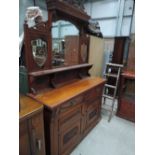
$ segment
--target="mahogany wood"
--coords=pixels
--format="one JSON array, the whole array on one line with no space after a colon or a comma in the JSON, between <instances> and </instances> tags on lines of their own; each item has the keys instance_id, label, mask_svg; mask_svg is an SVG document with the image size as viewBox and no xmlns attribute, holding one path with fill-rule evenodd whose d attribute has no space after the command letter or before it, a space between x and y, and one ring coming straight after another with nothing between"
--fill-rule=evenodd
<instances>
[{"instance_id":1,"label":"mahogany wood","mask_svg":"<svg viewBox=\"0 0 155 155\"><path fill-rule=\"evenodd\" d=\"M69 5L69 4L62 1L56 0L46 0L47 5L47 9L50 11L58 11L65 15L65 16L69 16L71 19L71 17L75 18L75 20L83 21L84 22L88 22L89 18L90 20L90 16L88 16L85 12L80 10L72 5Z\"/></svg>"},{"instance_id":2,"label":"mahogany wood","mask_svg":"<svg viewBox=\"0 0 155 155\"><path fill-rule=\"evenodd\" d=\"M91 78L86 78L51 91L41 93L37 95L30 95L31 97L45 106L44 116L45 120L45 127L46 147L47 155L69 155L74 148L87 134L97 123L100 120L101 108L102 91L105 80L100 78L96 78L90 77Z\"/></svg>"},{"instance_id":3,"label":"mahogany wood","mask_svg":"<svg viewBox=\"0 0 155 155\"><path fill-rule=\"evenodd\" d=\"M58 69L55 70L52 65L52 36L51 32L52 24L53 22L61 19L62 20L70 21L72 23L79 29L79 38L77 43L75 40L73 45L73 38L71 43L68 44L69 47L67 48L69 51L66 59L68 63L66 67L70 70L70 66L86 63L88 62L88 52L89 42L86 35L85 28L88 24L88 21L90 18L85 12L80 10L73 6L62 1L52 0L47 0L48 17L48 21L46 22L42 22L38 24L33 27L29 28L27 24L25 22L24 27L24 38L25 50L24 54L25 62L24 66L25 65L28 71L28 78L29 92L35 94L43 90L48 89L55 87L56 87L60 84L61 85L72 79L76 79L80 77L80 78L90 74L88 74L88 68L83 69L74 71L74 70L69 72L69 74L66 73L65 79L61 74L65 75L65 73L53 74L55 75L51 74L56 71ZM44 40L47 44L47 59L43 67L38 67L36 63L33 58L32 50L31 41L38 38ZM87 48L86 54L86 59L87 60L83 61L81 54L82 53L81 48L83 44L85 44ZM72 48L76 50L76 52L72 52ZM62 67L61 72L62 70L66 71L66 69Z\"/></svg>"},{"instance_id":4,"label":"mahogany wood","mask_svg":"<svg viewBox=\"0 0 155 155\"><path fill-rule=\"evenodd\" d=\"M75 66L64 67L58 68L47 70L40 71L36 72L30 72L29 75L32 76L37 77L38 76L42 76L55 73L62 72L75 69L81 69L86 67L91 68L92 66L92 64L89 64L85 63L87 64L73 65Z\"/></svg>"},{"instance_id":5,"label":"mahogany wood","mask_svg":"<svg viewBox=\"0 0 155 155\"><path fill-rule=\"evenodd\" d=\"M118 101L118 108L117 115L121 117L134 122L135 120L135 89L134 91L135 87L135 83L134 85L135 79L135 74L133 72L125 71L127 72L123 72L121 76L121 84L119 96ZM129 82L131 83L128 83Z\"/></svg>"},{"instance_id":6,"label":"mahogany wood","mask_svg":"<svg viewBox=\"0 0 155 155\"><path fill-rule=\"evenodd\" d=\"M88 70L93 66L90 64L81 64L79 65L70 66L66 67L58 68L47 70L40 71L34 72L32 72L28 73L29 77L29 88L31 93L36 94L42 91L47 90L54 88L59 87L75 80L82 79L80 78L88 77L89 75Z\"/></svg>"},{"instance_id":7,"label":"mahogany wood","mask_svg":"<svg viewBox=\"0 0 155 155\"><path fill-rule=\"evenodd\" d=\"M123 63L123 59L125 47L126 39L127 41L128 37L115 37L114 52L113 51L112 63L124 64Z\"/></svg>"},{"instance_id":8,"label":"mahogany wood","mask_svg":"<svg viewBox=\"0 0 155 155\"><path fill-rule=\"evenodd\" d=\"M46 0L47 4L48 14L48 22L43 22L30 29L26 24L25 27L25 53L26 63L25 65L28 69L29 91L29 96L35 100L32 104L36 104L36 100L40 105L44 105L44 120L46 151L46 155L69 155L74 148L87 134L97 123L100 120L101 108L102 91L105 80L101 78L90 78L88 71L92 66L92 65L87 64L88 60L88 53L89 41L87 37L85 29L88 25L88 21L90 18L85 12L78 9L77 8L62 1L54 0ZM52 39L51 32L52 22L56 21L61 19L69 21L75 25L79 30L79 38L78 45L74 44L72 48L76 48L78 53L74 58L74 63L77 63L77 65L71 66L67 66L60 68L53 68L52 63L52 43ZM31 155L35 155L37 151L35 144L35 140L38 136L42 140L41 133L43 127L41 111L35 115L31 115L28 120L26 118L26 124L23 125L24 140L22 142L26 140L23 150L29 155L29 150L31 153ZM46 41L48 49L48 55L47 60L43 68L38 68L35 63L32 56L31 40L35 39L40 38ZM69 55L67 58L70 63L73 57ZM44 155L44 151L40 154ZM29 139L30 143L26 141ZM86 59L84 61L84 55ZM28 149L30 145L30 150Z\"/></svg>"},{"instance_id":9,"label":"mahogany wood","mask_svg":"<svg viewBox=\"0 0 155 155\"><path fill-rule=\"evenodd\" d=\"M65 38L65 60L67 65L75 65L79 64L79 36L68 36L66 37Z\"/></svg>"},{"instance_id":10,"label":"mahogany wood","mask_svg":"<svg viewBox=\"0 0 155 155\"><path fill-rule=\"evenodd\" d=\"M45 155L45 149L44 132L43 113L43 107L42 105L37 103L36 101L31 99L31 98L24 96L21 95L20 98L20 104L19 123L19 154L22 155Z\"/></svg>"},{"instance_id":11,"label":"mahogany wood","mask_svg":"<svg viewBox=\"0 0 155 155\"><path fill-rule=\"evenodd\" d=\"M25 65L29 73L30 72L41 70L50 69L51 67L51 62L52 58L51 51L51 47L52 41L50 31L51 31L48 26L47 22L43 22L42 24L31 28L30 27L29 29L27 24L24 24L24 36L25 52ZM40 39L44 40L47 44L47 59L43 67L39 67L36 63L33 58L33 54L32 50L31 41L36 39Z\"/></svg>"}]
</instances>

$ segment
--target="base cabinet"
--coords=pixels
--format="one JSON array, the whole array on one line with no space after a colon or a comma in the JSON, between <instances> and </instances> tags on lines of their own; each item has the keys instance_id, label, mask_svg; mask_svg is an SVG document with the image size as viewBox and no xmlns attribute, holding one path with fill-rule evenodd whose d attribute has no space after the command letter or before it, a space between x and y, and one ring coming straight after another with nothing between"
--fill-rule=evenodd
<instances>
[{"instance_id":1,"label":"base cabinet","mask_svg":"<svg viewBox=\"0 0 155 155\"><path fill-rule=\"evenodd\" d=\"M28 129L28 124L25 120L25 122L20 123L19 138L19 144L20 142L19 149L19 155L31 155L31 148L30 150L31 147L29 142L30 140Z\"/></svg>"},{"instance_id":2,"label":"base cabinet","mask_svg":"<svg viewBox=\"0 0 155 155\"><path fill-rule=\"evenodd\" d=\"M104 85L99 85L81 94L65 102L60 106L54 109L50 110L49 108L45 108L45 127L47 151L47 155L68 155L72 152L75 147L88 133L97 123L100 119L101 109L101 97L103 86Z\"/></svg>"},{"instance_id":3,"label":"base cabinet","mask_svg":"<svg viewBox=\"0 0 155 155\"><path fill-rule=\"evenodd\" d=\"M19 155L46 155L45 150L44 130L43 113L43 105L42 105L28 97L23 95L20 95L20 101L19 99L20 104L19 121Z\"/></svg>"},{"instance_id":4,"label":"base cabinet","mask_svg":"<svg viewBox=\"0 0 155 155\"><path fill-rule=\"evenodd\" d=\"M43 113L42 113L35 115L21 122L20 121L19 134L19 143L20 141L19 150L19 154L22 155L45 155L44 137L43 117Z\"/></svg>"}]
</instances>

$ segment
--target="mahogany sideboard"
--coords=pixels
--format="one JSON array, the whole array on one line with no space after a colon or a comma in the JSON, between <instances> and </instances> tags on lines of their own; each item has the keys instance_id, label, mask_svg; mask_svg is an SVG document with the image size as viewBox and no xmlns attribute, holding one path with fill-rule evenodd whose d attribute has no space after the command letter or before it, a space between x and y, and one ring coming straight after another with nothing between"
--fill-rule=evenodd
<instances>
[{"instance_id":1,"label":"mahogany sideboard","mask_svg":"<svg viewBox=\"0 0 155 155\"><path fill-rule=\"evenodd\" d=\"M43 105L39 104L34 100L33 100L29 97L24 96L20 95L20 104L19 123L19 155L45 155L45 148L44 135L44 131L43 114Z\"/></svg>"},{"instance_id":2,"label":"mahogany sideboard","mask_svg":"<svg viewBox=\"0 0 155 155\"><path fill-rule=\"evenodd\" d=\"M100 119L101 110L101 106L102 92L105 81L104 79L95 77L88 77L69 84L62 87L57 88L53 90L40 93L35 96L31 94L30 96L45 106L44 115L45 131L46 151L47 155L68 155L72 152L74 148L86 135L97 123Z\"/></svg>"}]
</instances>

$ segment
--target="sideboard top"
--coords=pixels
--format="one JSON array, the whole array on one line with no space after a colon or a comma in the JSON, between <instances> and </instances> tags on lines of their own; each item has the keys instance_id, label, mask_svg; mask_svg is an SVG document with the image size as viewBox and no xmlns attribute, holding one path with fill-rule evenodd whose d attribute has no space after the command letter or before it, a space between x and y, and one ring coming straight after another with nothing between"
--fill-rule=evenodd
<instances>
[{"instance_id":1,"label":"sideboard top","mask_svg":"<svg viewBox=\"0 0 155 155\"><path fill-rule=\"evenodd\" d=\"M38 102L34 100L29 97L22 95L20 95L20 100L19 98L20 106L20 110L19 115L20 121L24 119L28 118L34 114L41 111L43 109L43 105L38 103Z\"/></svg>"},{"instance_id":2,"label":"sideboard top","mask_svg":"<svg viewBox=\"0 0 155 155\"><path fill-rule=\"evenodd\" d=\"M41 93L35 96L32 97L36 99L36 100L40 102L46 106L51 109L55 107L56 107L62 103L67 101L72 98L98 85L103 84L104 84L106 80L98 77L89 77L70 84L59 88L57 88L54 90L53 90L46 92Z\"/></svg>"}]
</instances>

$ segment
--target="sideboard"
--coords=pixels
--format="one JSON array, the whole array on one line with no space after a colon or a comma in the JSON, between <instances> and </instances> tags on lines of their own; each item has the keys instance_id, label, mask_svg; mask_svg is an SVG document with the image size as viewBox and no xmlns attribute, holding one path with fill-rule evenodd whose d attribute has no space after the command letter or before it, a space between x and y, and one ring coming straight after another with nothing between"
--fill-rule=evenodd
<instances>
[{"instance_id":1,"label":"sideboard","mask_svg":"<svg viewBox=\"0 0 155 155\"><path fill-rule=\"evenodd\" d=\"M89 77L84 79L77 81L56 89L49 91L43 92L37 95L30 94L31 97L45 106L44 116L45 128L46 149L47 155L69 155L74 148L87 134L97 123L100 119L101 109L101 103L103 86L105 82L103 79L95 77Z\"/></svg>"}]
</instances>

